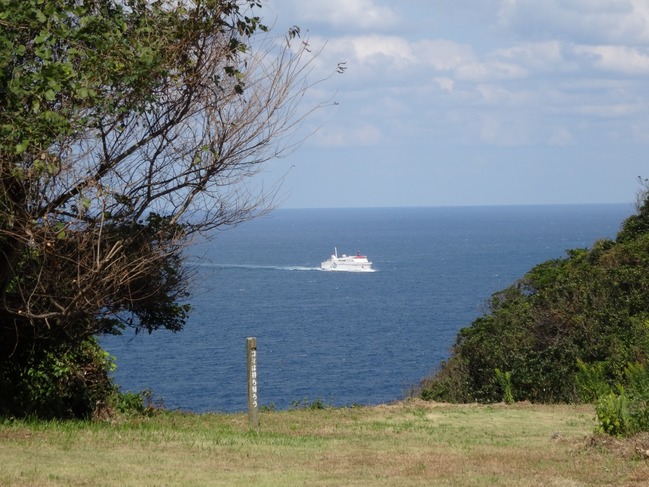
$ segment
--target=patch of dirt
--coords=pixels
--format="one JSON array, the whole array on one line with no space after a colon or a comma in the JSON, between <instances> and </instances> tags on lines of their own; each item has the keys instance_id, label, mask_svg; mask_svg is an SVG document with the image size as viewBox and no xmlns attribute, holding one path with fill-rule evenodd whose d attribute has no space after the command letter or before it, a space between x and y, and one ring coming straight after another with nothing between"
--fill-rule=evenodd
<instances>
[{"instance_id":1,"label":"patch of dirt","mask_svg":"<svg viewBox=\"0 0 649 487\"><path fill-rule=\"evenodd\" d=\"M7 429L0 431L0 441L5 440L25 440L33 438L33 433L31 431L23 429Z\"/></svg>"},{"instance_id":2,"label":"patch of dirt","mask_svg":"<svg viewBox=\"0 0 649 487\"><path fill-rule=\"evenodd\" d=\"M626 438L618 438L602 434L591 436L588 440L587 449L595 449L604 450L625 459L636 459L649 461L649 432L645 432Z\"/></svg>"}]
</instances>

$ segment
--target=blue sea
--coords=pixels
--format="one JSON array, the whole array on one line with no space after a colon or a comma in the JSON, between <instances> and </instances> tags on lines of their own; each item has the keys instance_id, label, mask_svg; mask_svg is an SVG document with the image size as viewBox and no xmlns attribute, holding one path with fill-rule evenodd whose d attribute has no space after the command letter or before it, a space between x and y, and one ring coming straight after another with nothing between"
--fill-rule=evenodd
<instances>
[{"instance_id":1,"label":"blue sea","mask_svg":"<svg viewBox=\"0 0 649 487\"><path fill-rule=\"evenodd\" d=\"M300 401L323 401L330 405L377 404L401 399L448 356L457 332L487 311L486 303L493 293L508 286L535 265L549 259L564 257L567 249L590 247L599 238L614 238L623 220L635 212L632 204L607 205L524 206L276 210L269 215L213 235L211 239L192 246L188 260L195 271L191 301L193 310L184 330L176 334L165 331L136 335L130 330L120 337L102 337L102 344L118 360L114 377L123 390L138 391L149 389L169 408L200 412L217 411L226 412L245 411L247 404L246 363L246 337L257 337L260 404L283 410ZM332 254L335 246L340 253L368 255L377 271L372 273L321 272L318 265Z\"/></svg>"}]
</instances>

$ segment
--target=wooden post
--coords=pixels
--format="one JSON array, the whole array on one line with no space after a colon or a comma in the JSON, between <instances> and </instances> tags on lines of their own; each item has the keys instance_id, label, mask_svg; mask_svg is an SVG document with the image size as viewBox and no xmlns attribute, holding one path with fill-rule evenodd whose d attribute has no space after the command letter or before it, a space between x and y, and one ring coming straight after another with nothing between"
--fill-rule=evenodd
<instances>
[{"instance_id":1,"label":"wooden post","mask_svg":"<svg viewBox=\"0 0 649 487\"><path fill-rule=\"evenodd\" d=\"M248 382L248 409L249 423L251 428L258 429L259 425L258 389L257 360L257 353L256 338L252 337L247 337L247 360Z\"/></svg>"}]
</instances>

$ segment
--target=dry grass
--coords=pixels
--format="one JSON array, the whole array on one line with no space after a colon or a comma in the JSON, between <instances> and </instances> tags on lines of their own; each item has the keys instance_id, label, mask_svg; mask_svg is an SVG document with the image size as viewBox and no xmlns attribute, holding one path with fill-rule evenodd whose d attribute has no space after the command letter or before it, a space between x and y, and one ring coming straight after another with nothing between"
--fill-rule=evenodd
<instances>
[{"instance_id":1,"label":"dry grass","mask_svg":"<svg viewBox=\"0 0 649 487\"><path fill-rule=\"evenodd\" d=\"M0 426L0 485L32 486L215 485L266 485L367 486L378 485L501 486L636 486L649 484L649 460L634 452L634 441L619 442L592 437L594 425L592 407L518 405L450 405L411 401L372 408L312 409L262 413L260 432L250 432L245 415L198 415L166 413L154 417L99 423L7 423Z\"/></svg>"}]
</instances>

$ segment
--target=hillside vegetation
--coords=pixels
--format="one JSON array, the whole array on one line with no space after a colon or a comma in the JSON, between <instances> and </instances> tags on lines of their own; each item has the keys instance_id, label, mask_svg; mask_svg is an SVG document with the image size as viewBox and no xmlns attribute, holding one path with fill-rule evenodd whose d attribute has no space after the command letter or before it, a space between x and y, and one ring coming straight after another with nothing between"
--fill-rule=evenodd
<instances>
[{"instance_id":1,"label":"hillside vegetation","mask_svg":"<svg viewBox=\"0 0 649 487\"><path fill-rule=\"evenodd\" d=\"M649 374L644 366L649 355L649 198L646 190L640 195L637 213L624 221L615 239L597 241L591 249L569 249L566 257L545 262L535 267L516 283L492 296L487 313L459 332L450 357L433 376L421 383L421 397L428 400L459 402L508 402L524 400L546 403L597 402L608 396L614 400L625 395L635 395L639 400L632 409L645 418L645 428L649 425L647 402L649 395Z\"/></svg>"}]
</instances>

